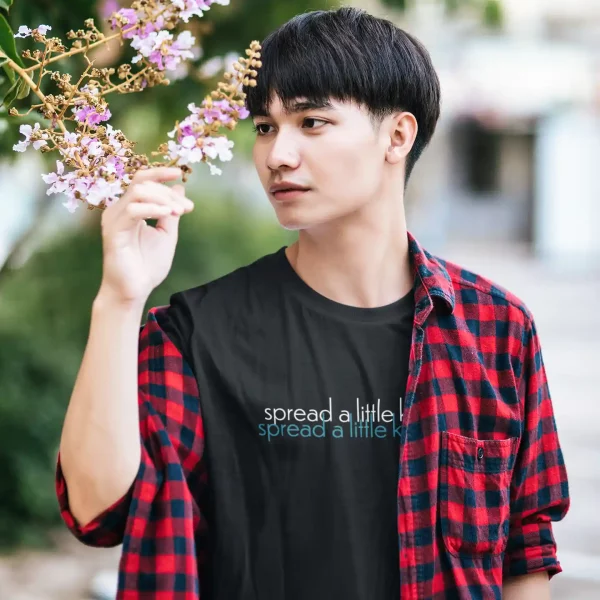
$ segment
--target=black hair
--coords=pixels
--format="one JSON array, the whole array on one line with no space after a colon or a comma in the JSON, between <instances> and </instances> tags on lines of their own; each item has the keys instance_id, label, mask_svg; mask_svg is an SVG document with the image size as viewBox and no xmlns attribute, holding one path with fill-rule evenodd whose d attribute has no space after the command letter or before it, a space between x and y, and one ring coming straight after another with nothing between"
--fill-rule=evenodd
<instances>
[{"instance_id":1,"label":"black hair","mask_svg":"<svg viewBox=\"0 0 600 600\"><path fill-rule=\"evenodd\" d=\"M417 136L406 161L405 186L416 162L432 137L440 114L440 84L427 50L419 41L386 19L378 18L361 9L350 7L344 7L333 10L310 11L296 16L268 35L262 43L261 57L262 67L258 69L257 86L242 88L247 95L246 104L251 116L267 116L273 91L287 110L296 98L303 97L318 104L332 98L341 102L352 101L367 108L373 124L380 123L384 117L398 110L411 112L415 116L418 126Z\"/></svg>"}]
</instances>

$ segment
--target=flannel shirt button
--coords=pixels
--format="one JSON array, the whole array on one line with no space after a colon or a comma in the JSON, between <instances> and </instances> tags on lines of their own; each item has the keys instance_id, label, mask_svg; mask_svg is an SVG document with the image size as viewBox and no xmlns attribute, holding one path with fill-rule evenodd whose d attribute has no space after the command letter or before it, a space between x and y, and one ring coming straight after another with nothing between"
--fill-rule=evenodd
<instances>
[{"instance_id":1,"label":"flannel shirt button","mask_svg":"<svg viewBox=\"0 0 600 600\"><path fill-rule=\"evenodd\" d=\"M483 447L479 447L477 451L477 458L478 460L482 460L484 455L484 451Z\"/></svg>"}]
</instances>

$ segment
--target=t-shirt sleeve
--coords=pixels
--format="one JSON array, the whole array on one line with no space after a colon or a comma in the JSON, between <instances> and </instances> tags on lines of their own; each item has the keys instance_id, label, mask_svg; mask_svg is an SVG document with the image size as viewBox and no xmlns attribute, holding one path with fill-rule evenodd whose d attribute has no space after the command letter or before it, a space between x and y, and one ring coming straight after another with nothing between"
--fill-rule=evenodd
<instances>
[{"instance_id":1,"label":"t-shirt sleeve","mask_svg":"<svg viewBox=\"0 0 600 600\"><path fill-rule=\"evenodd\" d=\"M204 444L204 440L196 380L180 349L160 326L169 323L169 315L175 313L171 306L160 306L150 309L146 323L139 329L138 370L138 402L140 418L140 433L142 445L142 457L139 471L129 490L118 500L88 523L82 526L76 521L71 511L66 483L62 472L60 451L57 456L55 476L55 486L61 516L68 529L84 544L97 547L110 547L123 543L129 517L140 527L138 508L148 500L158 496L166 452L173 451L166 460L180 465L184 462L186 472L201 460ZM159 442L169 440L168 448ZM187 443L181 443L182 434Z\"/></svg>"}]
</instances>

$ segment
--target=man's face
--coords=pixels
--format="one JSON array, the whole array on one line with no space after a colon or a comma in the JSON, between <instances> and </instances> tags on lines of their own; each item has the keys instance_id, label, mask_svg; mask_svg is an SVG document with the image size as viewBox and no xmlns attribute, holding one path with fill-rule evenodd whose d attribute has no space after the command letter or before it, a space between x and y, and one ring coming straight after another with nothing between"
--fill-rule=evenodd
<instances>
[{"instance_id":1,"label":"man's face","mask_svg":"<svg viewBox=\"0 0 600 600\"><path fill-rule=\"evenodd\" d=\"M386 149L389 145L389 135L386 140L384 128L376 132L366 110L354 104L330 100L330 106L314 107L302 103L302 98L297 99L295 109L289 113L285 113L280 99L274 96L268 117L257 116L253 119L257 132L253 152L253 157L260 180L282 226L288 229L303 229L338 219L358 210L377 198L383 185ZM309 190L289 193L272 191L272 186L282 183L296 184Z\"/></svg>"}]
</instances>

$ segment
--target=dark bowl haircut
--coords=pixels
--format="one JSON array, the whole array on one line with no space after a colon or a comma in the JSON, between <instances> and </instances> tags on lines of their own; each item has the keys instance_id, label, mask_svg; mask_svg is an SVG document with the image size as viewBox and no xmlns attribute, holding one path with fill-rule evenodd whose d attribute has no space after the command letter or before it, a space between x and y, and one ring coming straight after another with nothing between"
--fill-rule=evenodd
<instances>
[{"instance_id":1,"label":"dark bowl haircut","mask_svg":"<svg viewBox=\"0 0 600 600\"><path fill-rule=\"evenodd\" d=\"M272 95L278 96L285 110L291 111L297 98L305 98L313 107L326 106L331 98L341 102L352 102L367 109L374 127L379 126L383 118L396 111L406 111L413 114L418 124L417 136L406 161L406 183L417 160L433 136L440 113L440 84L428 52L419 41L386 19L377 18L364 10L351 7L344 7L334 10L308 12L296 16L268 35L262 43L262 67L258 70L257 85L253 88L243 86L247 95L246 105L252 117L268 116Z\"/></svg>"}]
</instances>

